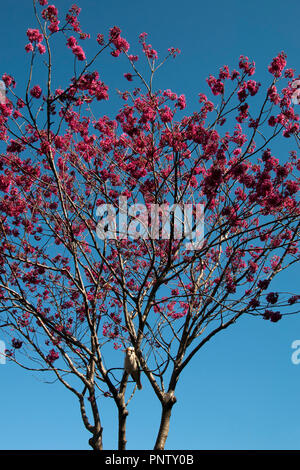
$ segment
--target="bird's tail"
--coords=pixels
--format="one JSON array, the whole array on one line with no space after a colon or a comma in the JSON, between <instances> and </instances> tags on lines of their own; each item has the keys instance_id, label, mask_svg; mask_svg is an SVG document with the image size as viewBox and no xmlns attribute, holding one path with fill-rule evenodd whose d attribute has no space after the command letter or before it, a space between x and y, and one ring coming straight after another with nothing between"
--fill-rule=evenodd
<instances>
[{"instance_id":1,"label":"bird's tail","mask_svg":"<svg viewBox=\"0 0 300 470\"><path fill-rule=\"evenodd\" d=\"M138 374L135 374L134 379L137 385L138 390L141 390L142 388L142 386L140 378L140 373L136 373Z\"/></svg>"},{"instance_id":2,"label":"bird's tail","mask_svg":"<svg viewBox=\"0 0 300 470\"><path fill-rule=\"evenodd\" d=\"M137 386L140 391L142 389L142 385L140 380L137 381Z\"/></svg>"}]
</instances>

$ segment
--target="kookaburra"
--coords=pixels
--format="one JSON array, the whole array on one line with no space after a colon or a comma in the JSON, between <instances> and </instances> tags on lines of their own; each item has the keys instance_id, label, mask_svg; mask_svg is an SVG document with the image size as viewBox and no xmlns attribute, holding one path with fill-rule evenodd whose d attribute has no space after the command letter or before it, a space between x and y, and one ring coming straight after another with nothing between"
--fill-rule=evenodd
<instances>
[{"instance_id":1,"label":"kookaburra","mask_svg":"<svg viewBox=\"0 0 300 470\"><path fill-rule=\"evenodd\" d=\"M128 347L126 350L124 365L124 368L127 373L130 374L133 379L136 383L139 390L143 389L141 383L140 378L140 371L138 359L136 356L135 351L133 347Z\"/></svg>"}]
</instances>

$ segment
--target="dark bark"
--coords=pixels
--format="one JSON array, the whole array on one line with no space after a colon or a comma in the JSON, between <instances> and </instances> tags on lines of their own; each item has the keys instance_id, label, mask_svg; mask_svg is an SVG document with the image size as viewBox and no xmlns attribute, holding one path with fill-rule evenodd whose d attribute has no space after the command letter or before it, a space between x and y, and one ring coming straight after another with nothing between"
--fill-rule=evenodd
<instances>
[{"instance_id":1,"label":"dark bark","mask_svg":"<svg viewBox=\"0 0 300 470\"><path fill-rule=\"evenodd\" d=\"M129 413L126 407L125 398L125 394L128 377L128 373L124 370L123 376L121 382L119 392L115 399L118 409L118 450L125 450L127 442L126 437L126 420Z\"/></svg>"},{"instance_id":2,"label":"dark bark","mask_svg":"<svg viewBox=\"0 0 300 470\"><path fill-rule=\"evenodd\" d=\"M99 451L103 450L102 433L103 429L101 426L100 429L94 433L93 437L89 439L89 443L93 450L98 451Z\"/></svg>"},{"instance_id":3,"label":"dark bark","mask_svg":"<svg viewBox=\"0 0 300 470\"><path fill-rule=\"evenodd\" d=\"M118 441L118 450L125 450L127 442L126 437L126 420L128 415L128 411L125 407L123 408L119 408L119 422Z\"/></svg>"},{"instance_id":4,"label":"dark bark","mask_svg":"<svg viewBox=\"0 0 300 470\"><path fill-rule=\"evenodd\" d=\"M169 431L170 421L172 409L175 403L176 403L176 399L173 392L166 394L167 398L163 401L162 406L162 410L160 426L155 445L153 450L164 450Z\"/></svg>"}]
</instances>

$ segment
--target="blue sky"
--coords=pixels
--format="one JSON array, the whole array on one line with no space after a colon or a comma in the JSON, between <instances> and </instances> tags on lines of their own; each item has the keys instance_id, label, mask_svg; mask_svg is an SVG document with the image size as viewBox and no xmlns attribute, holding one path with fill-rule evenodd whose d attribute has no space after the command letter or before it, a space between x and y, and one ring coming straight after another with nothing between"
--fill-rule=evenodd
<instances>
[{"instance_id":1,"label":"blue sky","mask_svg":"<svg viewBox=\"0 0 300 470\"><path fill-rule=\"evenodd\" d=\"M293 316L274 324L253 318L246 318L208 343L183 374L176 393L178 401L173 410L171 429L167 443L167 449L300 449L300 366L291 364L292 342L300 337L300 318ZM230 68L236 67L241 53L256 61L257 71L255 78L263 83L269 76L267 68L273 57L283 50L287 53L289 67L299 67L299 23L300 7L296 4L283 12L283 1L273 0L244 2L215 0L214 2L168 0L100 2L96 0L84 0L80 17L83 30L94 36L98 33L106 33L111 26L118 25L131 45L134 53L138 51L137 38L140 33L146 31L154 48L163 52L171 46L181 48L181 55L174 61L170 61L160 70L158 86L186 94L189 108L196 104L198 92L210 93L204 79L227 63ZM45 384L42 377L11 364L0 365L1 432L0 449L88 449L88 433L84 430L75 398L59 384ZM6 2L1 6L1 73L12 73L21 87L27 75L28 56L24 52L27 27L35 27L31 0L24 0L13 4ZM128 449L152 448L159 423L159 404L143 379L144 390L137 392L128 420ZM108 54L97 63L100 74L111 90L127 86L122 73L129 71L121 61L116 65ZM116 413L108 398L107 405L103 410L104 444L106 449L116 448ZM292 273L284 275L276 281L278 290L296 292L299 287L299 268L293 268ZM68 50L56 48L56 69L60 82L64 80L68 63ZM106 113L113 112L118 100L113 99L103 105ZM55 4L59 10L65 10L73 3L66 0L58 0Z\"/></svg>"}]
</instances>

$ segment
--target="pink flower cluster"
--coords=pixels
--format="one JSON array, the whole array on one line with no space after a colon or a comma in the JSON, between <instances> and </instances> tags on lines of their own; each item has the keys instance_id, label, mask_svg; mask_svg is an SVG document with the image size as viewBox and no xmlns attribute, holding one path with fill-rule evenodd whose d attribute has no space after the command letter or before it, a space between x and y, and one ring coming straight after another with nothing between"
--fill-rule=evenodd
<instances>
[{"instance_id":1,"label":"pink flower cluster","mask_svg":"<svg viewBox=\"0 0 300 470\"><path fill-rule=\"evenodd\" d=\"M99 45L104 45L104 35L100 33L98 33L97 36L97 41Z\"/></svg>"},{"instance_id":2,"label":"pink flower cluster","mask_svg":"<svg viewBox=\"0 0 300 470\"><path fill-rule=\"evenodd\" d=\"M79 61L84 61L86 58L85 54L81 46L79 46L75 37L71 36L72 37L69 37L67 41L67 45L72 51Z\"/></svg>"},{"instance_id":3,"label":"pink flower cluster","mask_svg":"<svg viewBox=\"0 0 300 470\"><path fill-rule=\"evenodd\" d=\"M163 123L171 122L173 118L173 113L169 107L167 106L165 106L165 107L159 110L159 114L161 119Z\"/></svg>"},{"instance_id":4,"label":"pink flower cluster","mask_svg":"<svg viewBox=\"0 0 300 470\"><path fill-rule=\"evenodd\" d=\"M212 93L216 96L224 93L224 83L219 79L217 79L211 75L210 75L208 79L206 79L206 80L208 84L211 89Z\"/></svg>"},{"instance_id":5,"label":"pink flower cluster","mask_svg":"<svg viewBox=\"0 0 300 470\"><path fill-rule=\"evenodd\" d=\"M3 193L8 193L10 188L11 182L9 177L8 176L0 175L0 191L5 192Z\"/></svg>"},{"instance_id":6,"label":"pink flower cluster","mask_svg":"<svg viewBox=\"0 0 300 470\"><path fill-rule=\"evenodd\" d=\"M280 52L275 58L274 57L269 67L268 68L269 72L277 78L281 76L284 69L286 65L286 55L284 52Z\"/></svg>"},{"instance_id":7,"label":"pink flower cluster","mask_svg":"<svg viewBox=\"0 0 300 470\"><path fill-rule=\"evenodd\" d=\"M68 14L66 16L67 23L70 24L75 32L80 33L81 33L81 31L79 23L78 18L77 18L80 13L81 9L76 5L74 4L69 10Z\"/></svg>"},{"instance_id":8,"label":"pink flower cluster","mask_svg":"<svg viewBox=\"0 0 300 470\"><path fill-rule=\"evenodd\" d=\"M133 75L130 73L124 73L124 77L129 81L133 81Z\"/></svg>"},{"instance_id":9,"label":"pink flower cluster","mask_svg":"<svg viewBox=\"0 0 300 470\"><path fill-rule=\"evenodd\" d=\"M30 91L31 96L38 99L39 98L41 97L42 91L41 87L39 85L35 85Z\"/></svg>"},{"instance_id":10,"label":"pink flower cluster","mask_svg":"<svg viewBox=\"0 0 300 470\"><path fill-rule=\"evenodd\" d=\"M12 338L12 346L16 349L20 349L22 347L23 343L23 342L15 338Z\"/></svg>"},{"instance_id":11,"label":"pink flower cluster","mask_svg":"<svg viewBox=\"0 0 300 470\"><path fill-rule=\"evenodd\" d=\"M108 99L108 88L99 78L99 72L93 72L85 74L77 81L76 88L83 91L88 91L90 95L96 97L97 101L106 100Z\"/></svg>"},{"instance_id":12,"label":"pink flower cluster","mask_svg":"<svg viewBox=\"0 0 300 470\"><path fill-rule=\"evenodd\" d=\"M6 73L4 73L2 77L2 79L4 82L6 86L7 87L13 86L11 87L15 88L16 87L16 83L14 78L10 75Z\"/></svg>"},{"instance_id":13,"label":"pink flower cluster","mask_svg":"<svg viewBox=\"0 0 300 470\"><path fill-rule=\"evenodd\" d=\"M277 89L275 85L274 85L270 87L268 91L268 95L271 102L275 104L279 104L281 100L281 99L277 91Z\"/></svg>"},{"instance_id":14,"label":"pink flower cluster","mask_svg":"<svg viewBox=\"0 0 300 470\"><path fill-rule=\"evenodd\" d=\"M42 42L43 38L43 36L38 29L28 29L27 31L27 35L29 40L31 43L36 42Z\"/></svg>"},{"instance_id":15,"label":"pink flower cluster","mask_svg":"<svg viewBox=\"0 0 300 470\"><path fill-rule=\"evenodd\" d=\"M130 47L128 42L120 35L121 31L120 27L115 26L114 27L110 29L109 36L110 42L114 45L115 49L110 54L114 57L118 57L121 53L122 52L128 52L129 48Z\"/></svg>"},{"instance_id":16,"label":"pink flower cluster","mask_svg":"<svg viewBox=\"0 0 300 470\"><path fill-rule=\"evenodd\" d=\"M255 62L250 62L248 57L246 56L241 55L240 57L239 64L239 68L244 71L244 73L248 75L248 76L252 76L255 72Z\"/></svg>"},{"instance_id":17,"label":"pink flower cluster","mask_svg":"<svg viewBox=\"0 0 300 470\"><path fill-rule=\"evenodd\" d=\"M181 53L180 49L172 47L168 49L169 54L174 58L176 57L176 55Z\"/></svg>"},{"instance_id":18,"label":"pink flower cluster","mask_svg":"<svg viewBox=\"0 0 300 470\"><path fill-rule=\"evenodd\" d=\"M140 34L139 39L142 45L144 54L145 54L148 59L152 59L154 60L158 58L158 55L156 50L152 48L152 45L146 43L147 33L146 34L145 32ZM175 48L173 53L173 55L175 51L176 53Z\"/></svg>"},{"instance_id":19,"label":"pink flower cluster","mask_svg":"<svg viewBox=\"0 0 300 470\"><path fill-rule=\"evenodd\" d=\"M270 320L272 322L278 322L282 317L282 316L279 311L275 311L265 310L264 315L263 313L263 318L266 320Z\"/></svg>"},{"instance_id":20,"label":"pink flower cluster","mask_svg":"<svg viewBox=\"0 0 300 470\"><path fill-rule=\"evenodd\" d=\"M274 304L277 303L279 295L277 294L279 293L270 292L266 297L267 302L272 303L270 304Z\"/></svg>"},{"instance_id":21,"label":"pink flower cluster","mask_svg":"<svg viewBox=\"0 0 300 470\"><path fill-rule=\"evenodd\" d=\"M185 95L181 94L178 98L177 94L168 89L163 92L163 95L172 101L176 101L176 102L175 106L182 110L186 107L186 100Z\"/></svg>"},{"instance_id":22,"label":"pink flower cluster","mask_svg":"<svg viewBox=\"0 0 300 470\"><path fill-rule=\"evenodd\" d=\"M46 361L51 365L53 365L53 364L59 357L59 353L53 349L51 349L49 353L46 357Z\"/></svg>"},{"instance_id":23,"label":"pink flower cluster","mask_svg":"<svg viewBox=\"0 0 300 470\"><path fill-rule=\"evenodd\" d=\"M55 5L49 5L48 7L43 10L41 14L44 20L49 21L50 23L48 27L49 31L53 33L59 31L59 24L60 22L57 17L58 15L58 11Z\"/></svg>"},{"instance_id":24,"label":"pink flower cluster","mask_svg":"<svg viewBox=\"0 0 300 470\"><path fill-rule=\"evenodd\" d=\"M27 32L27 36L30 42L25 46L26 53L27 52L31 52L35 49L33 44L37 43L36 44L40 54L44 54L46 50L45 46L42 44L43 38L43 36L38 29L28 29Z\"/></svg>"}]
</instances>

